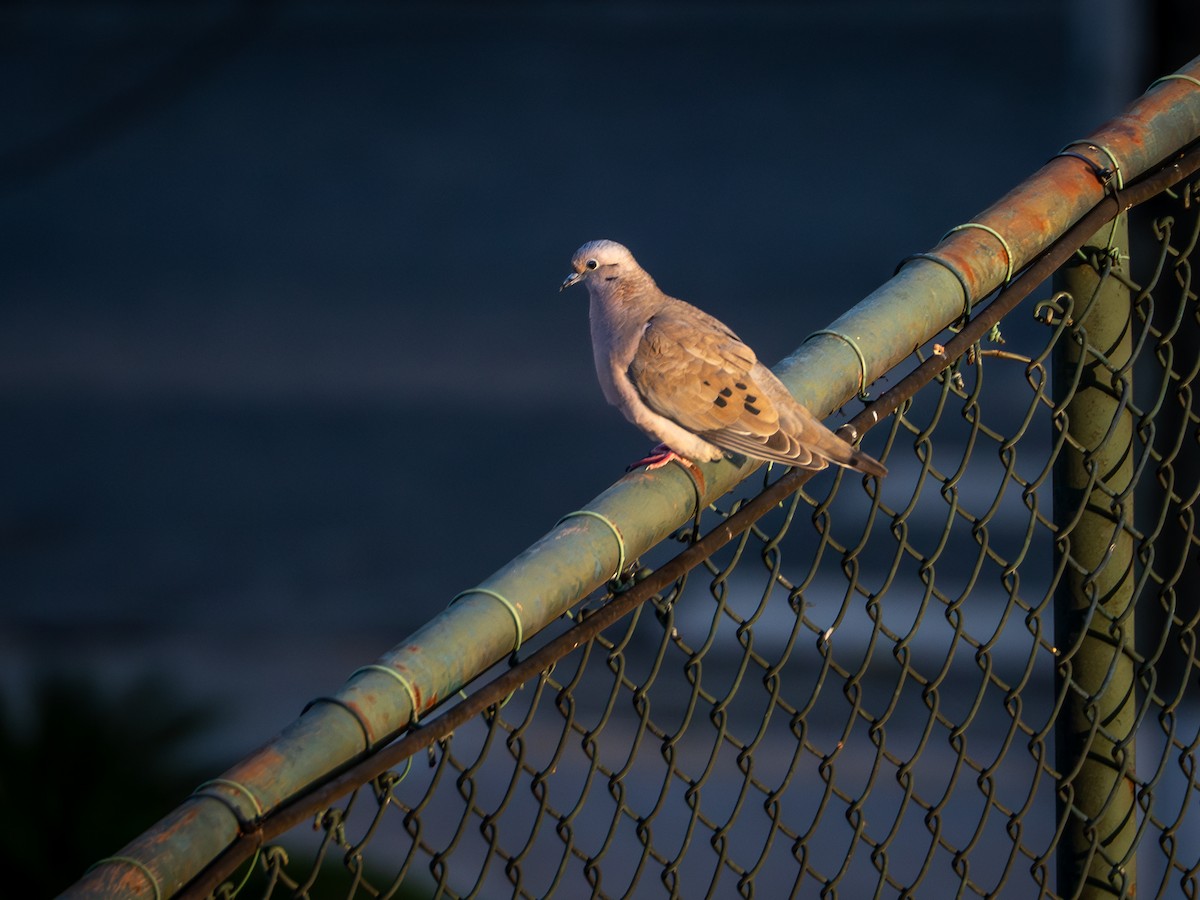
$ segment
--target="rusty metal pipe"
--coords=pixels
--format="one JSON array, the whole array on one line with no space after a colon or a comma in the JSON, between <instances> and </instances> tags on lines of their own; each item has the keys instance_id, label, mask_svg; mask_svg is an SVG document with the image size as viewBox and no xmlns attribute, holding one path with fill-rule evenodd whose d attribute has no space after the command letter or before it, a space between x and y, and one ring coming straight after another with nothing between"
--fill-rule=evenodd
<instances>
[{"instance_id":1,"label":"rusty metal pipe","mask_svg":"<svg viewBox=\"0 0 1200 900\"><path fill-rule=\"evenodd\" d=\"M757 467L724 461L703 466L708 488L701 497L690 476L675 467L625 477L587 507L612 523L612 530L598 517L569 518L479 586L488 593L471 593L369 667L355 674L340 692L315 704L279 735L82 878L62 896L71 898L146 897L174 895L227 847L291 797L353 764L512 650L518 634L533 634L606 581L622 556L632 561L690 518L698 506L728 491ZM1094 172L1110 166L1104 152L1082 149L1089 162L1074 156L1059 156L974 221L1003 236L1004 242L977 227L952 233L932 251L942 263L919 259L903 266L899 273L829 327L842 337L821 334L806 342L775 369L789 387L811 410L825 416L962 315L967 301L978 301L1027 263L1101 200L1105 188ZM1200 90L1187 80L1162 81L1088 140L1092 145L1106 147L1120 163L1121 177L1128 182L1200 136ZM1199 58L1179 72L1200 79Z\"/></svg>"}]
</instances>

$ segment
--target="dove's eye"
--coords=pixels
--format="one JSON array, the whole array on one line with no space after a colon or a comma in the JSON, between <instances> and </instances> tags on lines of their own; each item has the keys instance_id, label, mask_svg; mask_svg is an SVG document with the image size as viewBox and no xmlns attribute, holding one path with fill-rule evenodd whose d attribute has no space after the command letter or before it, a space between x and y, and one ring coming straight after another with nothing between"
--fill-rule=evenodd
<instances>
[{"instance_id":1,"label":"dove's eye","mask_svg":"<svg viewBox=\"0 0 1200 900\"><path fill-rule=\"evenodd\" d=\"M589 270L594 270L598 267L598 263L596 259L588 259L585 263L585 267Z\"/></svg>"}]
</instances>

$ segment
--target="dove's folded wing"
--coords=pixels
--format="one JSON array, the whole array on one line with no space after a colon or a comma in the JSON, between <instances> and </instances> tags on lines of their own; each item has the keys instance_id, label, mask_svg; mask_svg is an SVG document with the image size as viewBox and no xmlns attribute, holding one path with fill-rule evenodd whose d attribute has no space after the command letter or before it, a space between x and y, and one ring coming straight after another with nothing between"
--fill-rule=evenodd
<instances>
[{"instance_id":1,"label":"dove's folded wing","mask_svg":"<svg viewBox=\"0 0 1200 900\"><path fill-rule=\"evenodd\" d=\"M791 465L822 469L826 461L811 452L804 442L805 423L796 414L807 415L788 397L778 395L783 388L767 382L775 380L757 362L754 352L715 319L689 306L684 316L669 308L652 317L644 330L626 374L648 407L720 448ZM781 418L797 432L781 427Z\"/></svg>"}]
</instances>

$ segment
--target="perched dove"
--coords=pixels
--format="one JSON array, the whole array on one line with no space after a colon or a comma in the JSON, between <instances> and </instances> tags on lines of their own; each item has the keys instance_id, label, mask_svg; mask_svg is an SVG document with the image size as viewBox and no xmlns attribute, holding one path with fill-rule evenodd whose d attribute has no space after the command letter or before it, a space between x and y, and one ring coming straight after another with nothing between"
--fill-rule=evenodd
<instances>
[{"instance_id":1,"label":"perched dove","mask_svg":"<svg viewBox=\"0 0 1200 900\"><path fill-rule=\"evenodd\" d=\"M821 469L832 463L881 477L888 472L882 464L834 435L787 391L783 384L727 326L692 305L663 293L626 247L610 240L586 242L572 257L573 273L565 279L560 290L582 281L589 287L590 324L595 366L605 398L643 431L662 443L651 456L638 462L653 469L677 458L684 462L718 460L724 451L809 469Z\"/></svg>"}]
</instances>

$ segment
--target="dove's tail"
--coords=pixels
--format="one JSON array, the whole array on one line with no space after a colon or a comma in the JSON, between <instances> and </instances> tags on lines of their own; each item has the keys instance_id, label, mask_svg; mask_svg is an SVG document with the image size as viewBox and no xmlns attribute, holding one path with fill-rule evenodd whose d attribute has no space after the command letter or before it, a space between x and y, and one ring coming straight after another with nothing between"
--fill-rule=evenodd
<instances>
[{"instance_id":1,"label":"dove's tail","mask_svg":"<svg viewBox=\"0 0 1200 900\"><path fill-rule=\"evenodd\" d=\"M888 473L887 467L869 455L856 448L851 448L850 461L838 464L881 478L885 477Z\"/></svg>"},{"instance_id":2,"label":"dove's tail","mask_svg":"<svg viewBox=\"0 0 1200 900\"><path fill-rule=\"evenodd\" d=\"M887 467L869 455L832 434L828 434L828 440L824 441L819 452L827 459L834 464L881 478L885 477L888 473Z\"/></svg>"}]
</instances>

